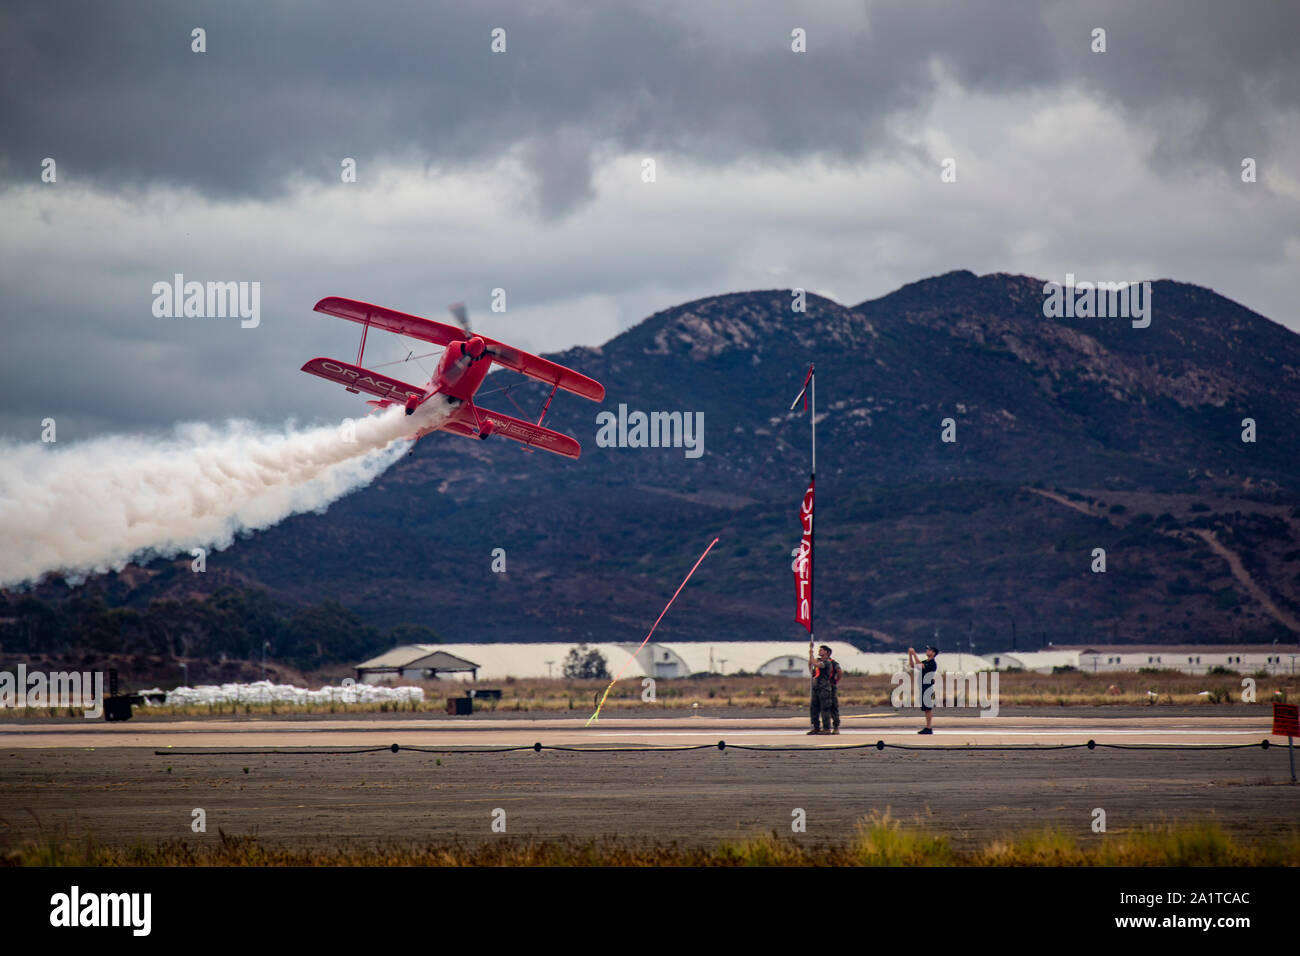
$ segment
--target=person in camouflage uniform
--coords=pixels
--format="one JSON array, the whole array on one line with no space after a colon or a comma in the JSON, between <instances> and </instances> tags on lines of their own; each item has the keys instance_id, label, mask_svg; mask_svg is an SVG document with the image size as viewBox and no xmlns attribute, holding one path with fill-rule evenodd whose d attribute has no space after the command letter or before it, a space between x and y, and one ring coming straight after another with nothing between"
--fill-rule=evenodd
<instances>
[{"instance_id":1,"label":"person in camouflage uniform","mask_svg":"<svg viewBox=\"0 0 1300 956\"><path fill-rule=\"evenodd\" d=\"M809 668L813 678L810 711L812 727L808 735L839 734L840 720L837 695L837 686L842 674L841 666L832 659L830 646L820 645L815 659L810 645Z\"/></svg>"}]
</instances>

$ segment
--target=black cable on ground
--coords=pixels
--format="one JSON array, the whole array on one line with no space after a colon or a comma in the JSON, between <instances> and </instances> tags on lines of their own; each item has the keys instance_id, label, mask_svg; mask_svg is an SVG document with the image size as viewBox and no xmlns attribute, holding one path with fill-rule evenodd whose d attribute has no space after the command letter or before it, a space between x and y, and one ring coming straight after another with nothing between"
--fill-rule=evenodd
<instances>
[{"instance_id":1,"label":"black cable on ground","mask_svg":"<svg viewBox=\"0 0 1300 956\"><path fill-rule=\"evenodd\" d=\"M224 751L206 750L185 750L173 748L165 750L155 750L153 755L172 755L199 756L224 755L258 755L273 754L292 755L296 754L305 755L349 755L371 753L385 751L395 751L389 746L346 750L324 750L318 749L299 751L267 750L259 750L245 749Z\"/></svg>"},{"instance_id":2,"label":"black cable on ground","mask_svg":"<svg viewBox=\"0 0 1300 956\"><path fill-rule=\"evenodd\" d=\"M549 745L535 744L532 749L537 751L548 750L560 752L588 753L595 752L681 752L699 750L713 749L716 745L711 744L650 747L593 747L562 745Z\"/></svg>"},{"instance_id":3,"label":"black cable on ground","mask_svg":"<svg viewBox=\"0 0 1300 956\"><path fill-rule=\"evenodd\" d=\"M216 751L171 749L154 751L154 755L164 756L271 755L351 755L389 751L395 754L402 750L432 754L487 754L545 750L569 753L669 753L716 749L722 751L729 749L756 752L835 752L870 749L882 750L966 752L1023 752L1027 753L1078 749L1153 750L1176 751L1231 750L1260 748L1268 751L1271 742L1265 739L1257 744L1194 744L1172 745L1150 744L1098 744L1093 740L1076 744L972 745L924 745L886 744L882 739L870 744L830 746L729 745L723 740L710 744L659 747L645 746L599 747L533 744L490 748L433 748L393 744L388 746L345 750L262 750L248 749Z\"/></svg>"}]
</instances>

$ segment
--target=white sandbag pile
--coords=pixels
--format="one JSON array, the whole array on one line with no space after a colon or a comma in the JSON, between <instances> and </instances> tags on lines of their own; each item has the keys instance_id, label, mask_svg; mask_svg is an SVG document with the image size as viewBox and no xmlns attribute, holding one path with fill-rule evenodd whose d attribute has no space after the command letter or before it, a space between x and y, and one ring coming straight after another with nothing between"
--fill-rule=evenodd
<instances>
[{"instance_id":1,"label":"white sandbag pile","mask_svg":"<svg viewBox=\"0 0 1300 956\"><path fill-rule=\"evenodd\" d=\"M328 686L315 690L289 685L278 685L266 680L250 683L178 687L170 691L156 689L140 692L148 704L171 706L247 704L303 704L326 703L350 704L367 703L421 703L424 698L424 690L418 687L390 687L365 684L347 684L340 686Z\"/></svg>"}]
</instances>

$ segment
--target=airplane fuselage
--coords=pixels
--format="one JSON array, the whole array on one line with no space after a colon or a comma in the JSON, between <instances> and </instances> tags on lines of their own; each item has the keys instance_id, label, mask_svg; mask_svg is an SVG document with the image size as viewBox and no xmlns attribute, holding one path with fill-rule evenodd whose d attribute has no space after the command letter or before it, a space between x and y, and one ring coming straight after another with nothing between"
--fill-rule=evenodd
<instances>
[{"instance_id":1,"label":"airplane fuselage","mask_svg":"<svg viewBox=\"0 0 1300 956\"><path fill-rule=\"evenodd\" d=\"M471 401L491 367L491 356L486 352L482 338L475 336L466 341L449 344L445 350L429 385L429 390L464 401Z\"/></svg>"}]
</instances>

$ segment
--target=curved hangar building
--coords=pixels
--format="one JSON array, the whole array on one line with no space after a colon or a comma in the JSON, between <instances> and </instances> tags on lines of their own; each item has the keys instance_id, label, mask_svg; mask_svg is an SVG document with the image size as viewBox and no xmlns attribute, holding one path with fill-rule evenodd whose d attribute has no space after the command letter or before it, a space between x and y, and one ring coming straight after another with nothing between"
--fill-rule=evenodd
<instances>
[{"instance_id":1,"label":"curved hangar building","mask_svg":"<svg viewBox=\"0 0 1300 956\"><path fill-rule=\"evenodd\" d=\"M576 647L600 652L611 675L616 674L635 651L637 656L623 668L623 678L654 677L658 679L682 678L700 674L749 674L773 677L808 677L806 649L793 642L733 642L649 643L637 653L637 644L607 643L423 644L400 646L356 666L357 680L372 683L407 680L452 679L470 681L498 681L509 677L524 678L563 677L565 660ZM864 653L846 644L831 644L836 659L848 674L887 675L899 672L906 664L906 653ZM989 657L953 652L940 655L940 670L965 673L995 668Z\"/></svg>"}]
</instances>

